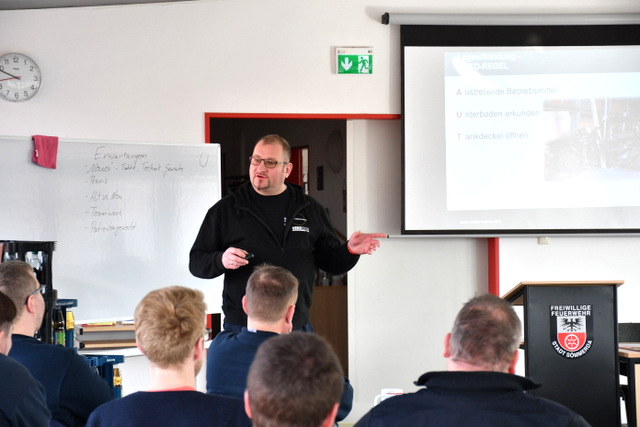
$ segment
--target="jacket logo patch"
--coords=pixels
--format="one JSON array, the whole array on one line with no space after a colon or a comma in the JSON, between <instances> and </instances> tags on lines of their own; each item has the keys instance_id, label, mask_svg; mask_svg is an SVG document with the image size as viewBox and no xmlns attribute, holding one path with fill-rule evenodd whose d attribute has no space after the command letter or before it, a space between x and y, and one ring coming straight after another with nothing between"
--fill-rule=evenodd
<instances>
[{"instance_id":1,"label":"jacket logo patch","mask_svg":"<svg viewBox=\"0 0 640 427\"><path fill-rule=\"evenodd\" d=\"M294 217L293 222L292 231L304 232L309 233L309 228L305 225L308 221L301 212L298 215Z\"/></svg>"},{"instance_id":2,"label":"jacket logo patch","mask_svg":"<svg viewBox=\"0 0 640 427\"><path fill-rule=\"evenodd\" d=\"M582 357L590 350L593 344L593 330L592 307L589 303L582 305L556 305L550 306L550 334L551 344L554 349L560 356L571 359Z\"/></svg>"},{"instance_id":3,"label":"jacket logo patch","mask_svg":"<svg viewBox=\"0 0 640 427\"><path fill-rule=\"evenodd\" d=\"M298 214L298 216L294 217L293 221L293 225L296 226L300 226L305 225L308 221L302 214Z\"/></svg>"}]
</instances>

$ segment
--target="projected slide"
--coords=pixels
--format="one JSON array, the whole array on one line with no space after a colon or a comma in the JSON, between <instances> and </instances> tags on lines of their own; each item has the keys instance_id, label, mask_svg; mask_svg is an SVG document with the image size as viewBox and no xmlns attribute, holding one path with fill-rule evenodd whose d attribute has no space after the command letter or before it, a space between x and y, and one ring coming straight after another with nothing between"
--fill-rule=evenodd
<instances>
[{"instance_id":1,"label":"projected slide","mask_svg":"<svg viewBox=\"0 0 640 427\"><path fill-rule=\"evenodd\" d=\"M562 47L456 47L411 46L404 49L404 116L405 226L406 230L459 229L552 229L640 227L640 64L640 48L636 46Z\"/></svg>"},{"instance_id":2,"label":"projected slide","mask_svg":"<svg viewBox=\"0 0 640 427\"><path fill-rule=\"evenodd\" d=\"M445 54L445 92L447 207L451 210L629 206L640 206L640 72L620 71L621 63L612 59L628 56L640 57L640 52L627 49L619 50L585 49L581 50L549 49L542 51L451 53ZM569 69L561 59L571 54L575 66Z\"/></svg>"}]
</instances>

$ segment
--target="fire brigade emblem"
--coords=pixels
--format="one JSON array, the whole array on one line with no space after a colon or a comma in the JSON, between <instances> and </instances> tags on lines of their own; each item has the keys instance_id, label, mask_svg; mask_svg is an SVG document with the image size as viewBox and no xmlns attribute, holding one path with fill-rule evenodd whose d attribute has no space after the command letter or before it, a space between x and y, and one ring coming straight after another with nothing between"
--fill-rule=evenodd
<instances>
[{"instance_id":1,"label":"fire brigade emblem","mask_svg":"<svg viewBox=\"0 0 640 427\"><path fill-rule=\"evenodd\" d=\"M551 345L560 356L571 359L579 358L586 354L591 348L593 344L593 328L592 309L590 304L583 305L555 305L550 307Z\"/></svg>"}]
</instances>

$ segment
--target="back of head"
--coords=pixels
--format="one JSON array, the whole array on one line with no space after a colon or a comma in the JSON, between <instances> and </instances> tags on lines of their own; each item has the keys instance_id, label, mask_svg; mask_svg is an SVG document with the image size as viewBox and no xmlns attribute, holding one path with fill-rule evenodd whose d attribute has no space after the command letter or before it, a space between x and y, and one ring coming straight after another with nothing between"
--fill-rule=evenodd
<instances>
[{"instance_id":1,"label":"back of head","mask_svg":"<svg viewBox=\"0 0 640 427\"><path fill-rule=\"evenodd\" d=\"M279 267L267 265L260 265L252 274L248 280L246 290L246 302L248 315L253 319L269 323L276 322L282 319L287 311L288 307L296 303L298 292L298 281L293 274L286 269Z\"/></svg>"},{"instance_id":2,"label":"back of head","mask_svg":"<svg viewBox=\"0 0 640 427\"><path fill-rule=\"evenodd\" d=\"M188 356L199 338L203 337L205 326L205 314L206 308L201 291L180 286L173 286L152 291L145 296L136 307L135 314L135 327L137 344L150 361L161 367L165 368L182 363Z\"/></svg>"},{"instance_id":3,"label":"back of head","mask_svg":"<svg viewBox=\"0 0 640 427\"><path fill-rule=\"evenodd\" d=\"M35 278L33 268L27 262L16 260L11 260L0 263L0 290L12 300L17 310L18 317L23 313L25 302L31 293L35 290L34 285Z\"/></svg>"},{"instance_id":4,"label":"back of head","mask_svg":"<svg viewBox=\"0 0 640 427\"><path fill-rule=\"evenodd\" d=\"M260 346L252 364L247 379L247 388L252 416L253 425L260 427L319 427L340 398L344 387L344 380L340 363L328 343L317 334L295 331L290 334L280 335L269 339Z\"/></svg>"},{"instance_id":5,"label":"back of head","mask_svg":"<svg viewBox=\"0 0 640 427\"><path fill-rule=\"evenodd\" d=\"M463 362L480 367L486 370L506 372L514 354L519 345L521 334L521 323L510 303L496 296L489 294L485 294L476 297L467 302L457 315L451 335L450 346L450 355L452 360Z\"/></svg>"},{"instance_id":6,"label":"back of head","mask_svg":"<svg viewBox=\"0 0 640 427\"><path fill-rule=\"evenodd\" d=\"M257 141L255 145L261 142L266 145L277 144L281 146L284 152L286 161L291 161L291 147L286 139L278 135L274 134L270 134L263 137L258 141Z\"/></svg>"},{"instance_id":7,"label":"back of head","mask_svg":"<svg viewBox=\"0 0 640 427\"><path fill-rule=\"evenodd\" d=\"M17 310L15 305L11 299L6 295L0 291L0 331L5 333L7 335L11 335L11 327L14 321L17 314Z\"/></svg>"}]
</instances>

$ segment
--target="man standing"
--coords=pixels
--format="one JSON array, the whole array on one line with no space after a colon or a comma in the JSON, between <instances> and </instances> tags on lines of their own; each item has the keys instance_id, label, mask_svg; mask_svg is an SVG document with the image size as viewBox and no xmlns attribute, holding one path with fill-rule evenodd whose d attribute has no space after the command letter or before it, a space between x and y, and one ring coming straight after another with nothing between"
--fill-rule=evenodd
<instances>
[{"instance_id":1,"label":"man standing","mask_svg":"<svg viewBox=\"0 0 640 427\"><path fill-rule=\"evenodd\" d=\"M84 360L72 349L57 345L46 344L33 337L41 326L45 308L45 303L42 295L44 288L37 280L32 267L24 261L8 261L0 264L0 290L12 299L18 311L12 337L12 347L9 355L29 370L32 376L44 386L47 404L53 419L66 426L84 426L91 412L100 405L114 398L114 392L104 379L95 373Z\"/></svg>"},{"instance_id":2,"label":"man standing","mask_svg":"<svg viewBox=\"0 0 640 427\"><path fill-rule=\"evenodd\" d=\"M521 322L509 303L493 295L485 294L472 299L466 303L456 318L452 331L445 338L444 355L447 359L447 372L430 372L422 375L415 384L427 387L416 392L388 398L372 409L357 423L355 427L396 426L484 426L507 427L515 426L528 427L589 427L582 417L558 403L525 393L540 386L526 378L514 375L521 335Z\"/></svg>"},{"instance_id":3,"label":"man standing","mask_svg":"<svg viewBox=\"0 0 640 427\"><path fill-rule=\"evenodd\" d=\"M11 335L12 337L13 322L17 314L17 310L14 303L4 293L0 292L0 422L0 426L13 427L48 427L50 422L50 413L46 405L43 387L31 375L27 369L11 358L7 356L12 344Z\"/></svg>"},{"instance_id":4,"label":"man standing","mask_svg":"<svg viewBox=\"0 0 640 427\"><path fill-rule=\"evenodd\" d=\"M268 135L258 141L250 158L250 182L223 198L208 211L190 253L190 271L194 276L202 278L214 278L224 273L223 306L225 329L241 330L246 324L246 316L242 308L242 299L247 281L252 271L251 266L267 263L285 268L293 273L299 281L298 299L293 323L294 329L312 330L309 318L316 267L335 275L342 274L354 267L361 254L372 254L380 245L378 240L387 234L366 234L356 231L346 243L341 243L336 235L326 211L316 200L305 194L301 187L285 182L294 166L290 163L291 149L286 140L276 135Z\"/></svg>"},{"instance_id":5,"label":"man standing","mask_svg":"<svg viewBox=\"0 0 640 427\"><path fill-rule=\"evenodd\" d=\"M152 291L141 300L135 311L135 328L137 345L150 362L150 387L148 391L134 393L103 405L94 411L89 419L87 427L206 426L221 426L248 427L250 423L243 410L242 400L204 394L195 389L195 378L203 363L204 348L205 314L206 307L201 291L179 286L173 286Z\"/></svg>"},{"instance_id":6,"label":"man standing","mask_svg":"<svg viewBox=\"0 0 640 427\"><path fill-rule=\"evenodd\" d=\"M247 380L247 389L244 396L246 411L255 427L284 426L302 426L325 427L333 426L338 407L338 401L342 392L343 374L337 357L326 341L317 335L296 331L290 334L281 335L268 340L260 347L250 368Z\"/></svg>"}]
</instances>

